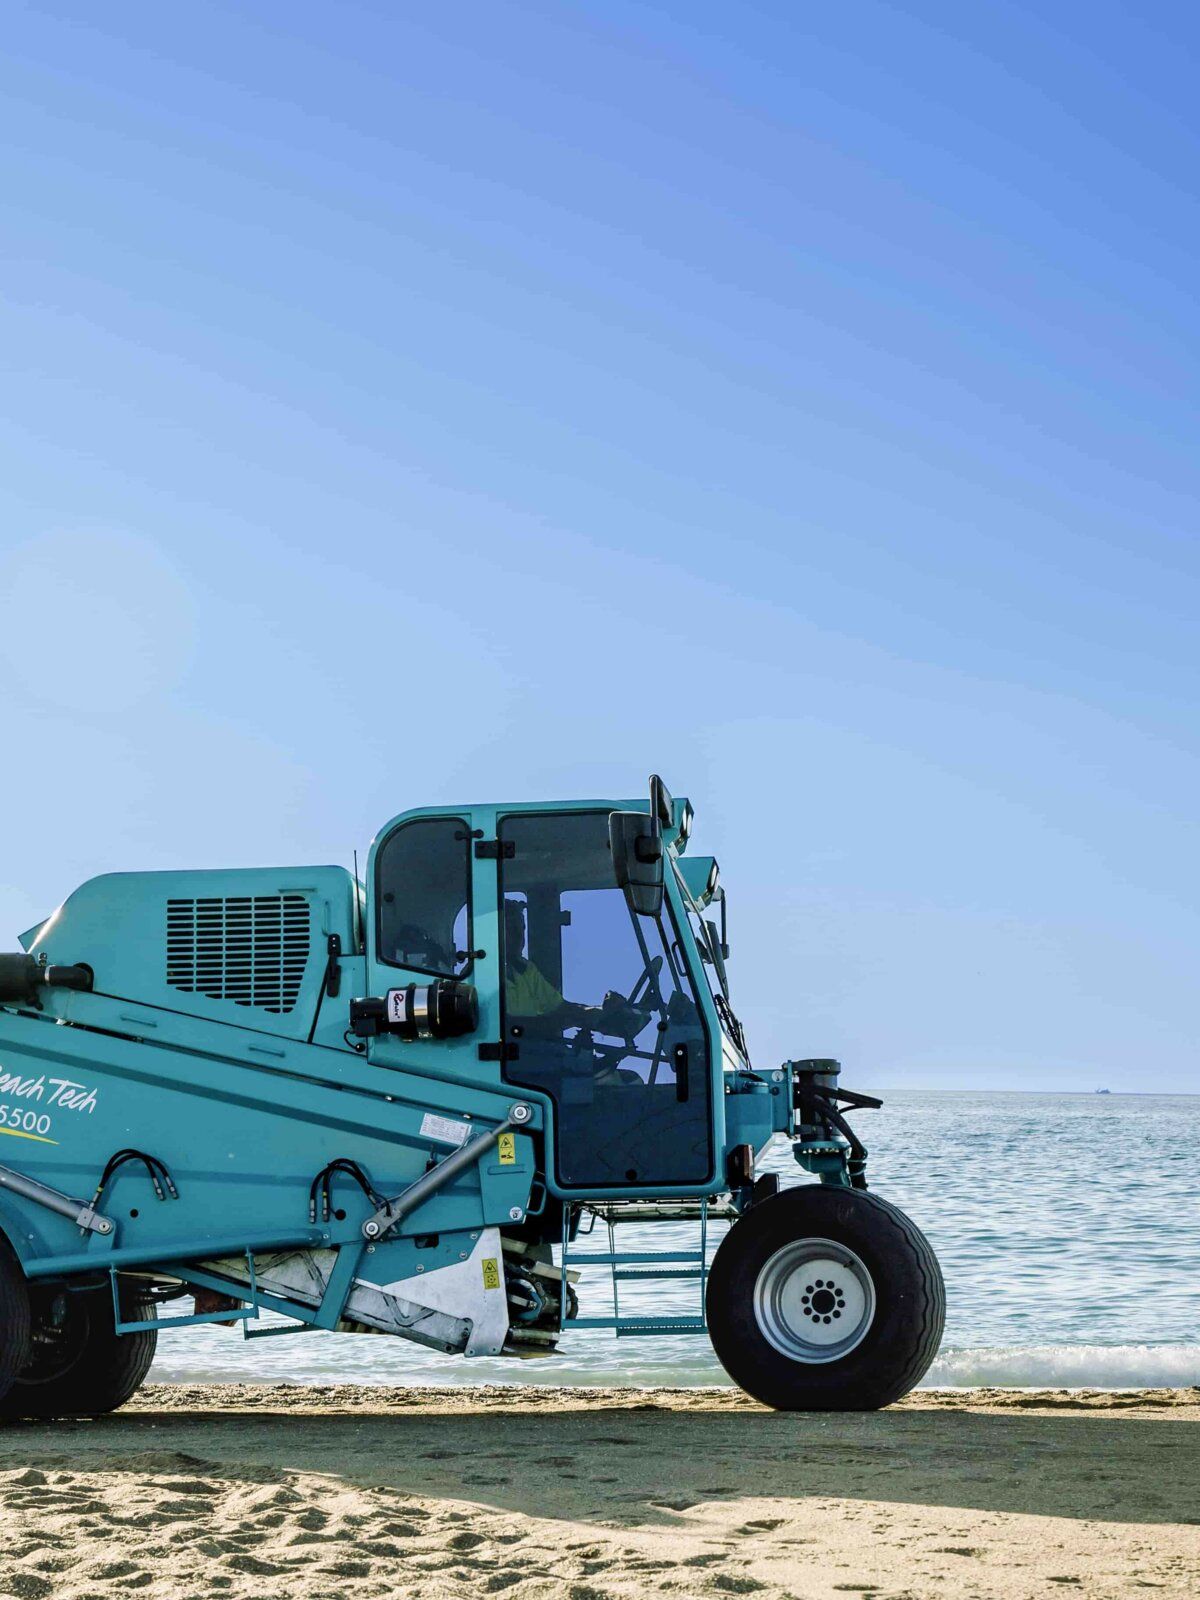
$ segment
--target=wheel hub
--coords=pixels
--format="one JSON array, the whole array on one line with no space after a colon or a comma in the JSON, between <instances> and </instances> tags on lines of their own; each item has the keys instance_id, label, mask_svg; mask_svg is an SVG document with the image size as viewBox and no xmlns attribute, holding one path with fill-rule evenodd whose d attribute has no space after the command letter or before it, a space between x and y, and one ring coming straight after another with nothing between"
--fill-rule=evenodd
<instances>
[{"instance_id":1,"label":"wheel hub","mask_svg":"<svg viewBox=\"0 0 1200 1600\"><path fill-rule=\"evenodd\" d=\"M38 1309L31 1332L29 1356L17 1379L19 1384L30 1386L51 1383L73 1368L86 1346L90 1323L86 1305L71 1303L83 1300L81 1296L60 1296Z\"/></svg>"},{"instance_id":2,"label":"wheel hub","mask_svg":"<svg viewBox=\"0 0 1200 1600\"><path fill-rule=\"evenodd\" d=\"M873 1279L861 1259L849 1247L827 1239L810 1238L793 1241L770 1257L759 1272L754 1291L754 1312L761 1333L775 1349L795 1361L825 1364L845 1356L863 1340L873 1321L876 1303Z\"/></svg>"}]
</instances>

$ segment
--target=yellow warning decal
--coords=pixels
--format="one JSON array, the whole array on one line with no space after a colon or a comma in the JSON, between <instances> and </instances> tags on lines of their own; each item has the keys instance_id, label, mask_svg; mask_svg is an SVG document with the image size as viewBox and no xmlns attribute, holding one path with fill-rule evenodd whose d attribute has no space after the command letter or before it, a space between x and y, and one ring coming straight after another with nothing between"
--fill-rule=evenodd
<instances>
[{"instance_id":1,"label":"yellow warning decal","mask_svg":"<svg viewBox=\"0 0 1200 1600\"><path fill-rule=\"evenodd\" d=\"M500 1164L515 1164L516 1160L515 1134L511 1132L499 1134L498 1145L498 1158Z\"/></svg>"},{"instance_id":2,"label":"yellow warning decal","mask_svg":"<svg viewBox=\"0 0 1200 1600\"><path fill-rule=\"evenodd\" d=\"M5 1127L0 1127L0 1135L5 1135L23 1138L37 1142L44 1142L50 1144L57 1145L59 1141L37 1134Z\"/></svg>"},{"instance_id":3,"label":"yellow warning decal","mask_svg":"<svg viewBox=\"0 0 1200 1600\"><path fill-rule=\"evenodd\" d=\"M483 1258L482 1263L483 1286L485 1290L492 1290L500 1288L501 1282L499 1266L496 1258Z\"/></svg>"}]
</instances>

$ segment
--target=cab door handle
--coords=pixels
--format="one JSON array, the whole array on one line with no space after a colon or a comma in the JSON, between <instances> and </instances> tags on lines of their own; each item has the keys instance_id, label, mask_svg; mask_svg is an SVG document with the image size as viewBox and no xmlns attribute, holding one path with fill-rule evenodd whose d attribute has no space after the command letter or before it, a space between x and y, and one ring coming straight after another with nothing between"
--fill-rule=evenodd
<instances>
[{"instance_id":1,"label":"cab door handle","mask_svg":"<svg viewBox=\"0 0 1200 1600\"><path fill-rule=\"evenodd\" d=\"M689 1055L686 1043L679 1043L674 1047L673 1056L676 1084L676 1096L678 1101L684 1102L688 1101L690 1088L689 1079Z\"/></svg>"}]
</instances>

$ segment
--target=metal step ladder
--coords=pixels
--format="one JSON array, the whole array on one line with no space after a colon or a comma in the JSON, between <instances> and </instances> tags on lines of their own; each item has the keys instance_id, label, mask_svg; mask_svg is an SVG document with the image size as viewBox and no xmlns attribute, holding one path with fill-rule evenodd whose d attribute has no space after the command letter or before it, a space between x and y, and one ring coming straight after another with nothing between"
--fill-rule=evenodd
<instances>
[{"instance_id":1,"label":"metal step ladder","mask_svg":"<svg viewBox=\"0 0 1200 1600\"><path fill-rule=\"evenodd\" d=\"M563 1323L563 1329L609 1329L619 1337L666 1335L706 1332L705 1293L708 1269L708 1201L698 1203L694 1220L698 1227L698 1243L691 1248L676 1250L619 1250L615 1231L625 1220L615 1208L609 1208L602 1218L607 1228L608 1250L574 1249L569 1236L572 1212L565 1207L561 1265L562 1278L561 1303L565 1311L570 1295L569 1284L579 1269L606 1267L610 1270L612 1316L576 1316ZM698 1311L688 1314L665 1313L653 1316L621 1314L620 1284L657 1283L671 1279L695 1282L698 1290ZM591 1229L581 1237L590 1238L595 1229L595 1218Z\"/></svg>"}]
</instances>

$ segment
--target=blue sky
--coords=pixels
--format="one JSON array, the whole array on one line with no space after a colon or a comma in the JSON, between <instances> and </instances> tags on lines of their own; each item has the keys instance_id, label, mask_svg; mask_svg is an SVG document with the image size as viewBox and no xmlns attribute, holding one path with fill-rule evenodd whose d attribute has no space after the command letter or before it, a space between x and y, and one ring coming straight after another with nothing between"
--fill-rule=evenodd
<instances>
[{"instance_id":1,"label":"blue sky","mask_svg":"<svg viewBox=\"0 0 1200 1600\"><path fill-rule=\"evenodd\" d=\"M718 854L730 895L735 993L758 1060L836 1053L861 1087L1197 1087L1197 726L1197 12L1179 5L766 4L142 5L11 7L0 74L0 350L0 662L6 686L0 913L4 946L88 875L115 869L349 859L395 811L436 802L640 792L651 768L697 804L699 846Z\"/></svg>"}]
</instances>

